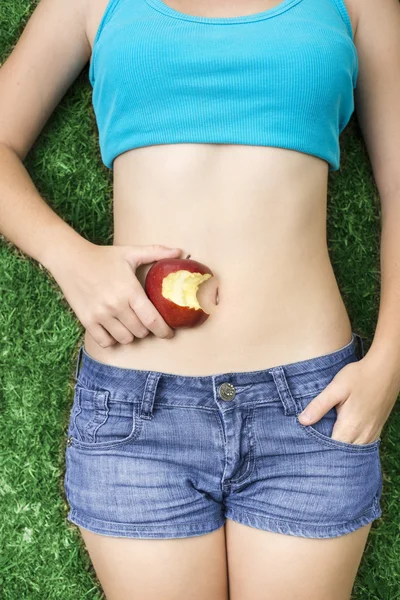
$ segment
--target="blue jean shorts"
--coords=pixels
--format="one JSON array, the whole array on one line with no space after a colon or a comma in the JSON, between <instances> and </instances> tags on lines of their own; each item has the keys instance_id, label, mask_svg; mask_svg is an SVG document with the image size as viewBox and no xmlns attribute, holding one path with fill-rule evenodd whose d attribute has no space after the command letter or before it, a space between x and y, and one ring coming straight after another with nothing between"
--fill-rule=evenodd
<instances>
[{"instance_id":1,"label":"blue jean shorts","mask_svg":"<svg viewBox=\"0 0 400 600\"><path fill-rule=\"evenodd\" d=\"M313 425L305 426L298 419L298 415L316 395L320 393L346 364L360 359L364 354L362 338L353 332L351 342L334 352L309 359L255 371L221 373L204 376L192 376L118 367L97 361L88 354L83 345L79 349L73 402L68 425L64 486L69 507L68 520L91 531L108 536L139 538L180 538L205 534L218 529L229 519L258 529L311 538L331 538L351 532L381 516L382 477L379 451L380 439L366 444L347 443L330 438L337 415L335 406Z\"/></svg>"}]
</instances>

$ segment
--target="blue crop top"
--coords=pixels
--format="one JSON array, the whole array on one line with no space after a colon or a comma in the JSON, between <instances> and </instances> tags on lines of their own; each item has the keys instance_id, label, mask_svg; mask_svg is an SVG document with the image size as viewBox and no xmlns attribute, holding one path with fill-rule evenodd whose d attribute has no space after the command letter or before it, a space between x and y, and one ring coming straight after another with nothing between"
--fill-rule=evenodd
<instances>
[{"instance_id":1,"label":"blue crop top","mask_svg":"<svg viewBox=\"0 0 400 600\"><path fill-rule=\"evenodd\" d=\"M270 9L245 16L229 17L201 17L179 12L160 0L109 0L95 37L89 68L89 79L93 88L92 99L99 135L100 150L103 163L111 170L115 157L130 149L159 144L196 143L243 144L286 148L313 155L328 162L329 171L338 170L340 163L339 135L347 125L354 110L354 95L358 71L358 59L349 15L343 0L284 0Z\"/></svg>"}]
</instances>

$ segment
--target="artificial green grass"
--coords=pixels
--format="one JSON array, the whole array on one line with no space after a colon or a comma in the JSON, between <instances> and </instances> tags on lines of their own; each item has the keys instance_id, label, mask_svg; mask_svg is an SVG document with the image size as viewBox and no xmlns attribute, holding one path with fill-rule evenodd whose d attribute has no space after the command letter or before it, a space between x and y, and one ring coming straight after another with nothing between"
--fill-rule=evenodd
<instances>
[{"instance_id":1,"label":"artificial green grass","mask_svg":"<svg viewBox=\"0 0 400 600\"><path fill-rule=\"evenodd\" d=\"M42 266L0 236L0 416L2 428L0 439L0 535L2 550L0 554L0 600L100 600L104 596L77 528L66 521L67 507L63 486L66 433L72 400L77 350L83 335L83 329L54 280ZM101 164L86 67L60 104L24 163L40 193L55 211L82 235L99 244L112 244L112 173ZM370 341L376 325L379 296L379 239L380 207L367 156L355 116L341 137L342 169L329 175L328 222L328 243L333 266L354 329ZM354 588L353 600L400 600L400 532L398 511L400 504L400 407L396 405L382 434L381 454L384 483L382 500L383 516L373 524ZM36 3L25 0L2 0L0 7L0 60L4 61L15 43Z\"/></svg>"}]
</instances>

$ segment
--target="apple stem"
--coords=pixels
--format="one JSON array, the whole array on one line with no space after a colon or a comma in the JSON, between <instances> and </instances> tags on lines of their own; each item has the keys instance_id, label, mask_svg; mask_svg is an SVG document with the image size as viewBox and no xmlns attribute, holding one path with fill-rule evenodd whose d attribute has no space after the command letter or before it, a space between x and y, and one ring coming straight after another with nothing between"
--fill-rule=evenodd
<instances>
[{"instance_id":1,"label":"apple stem","mask_svg":"<svg viewBox=\"0 0 400 600\"><path fill-rule=\"evenodd\" d=\"M188 254L185 259L190 259L188 258L192 255Z\"/></svg>"}]
</instances>

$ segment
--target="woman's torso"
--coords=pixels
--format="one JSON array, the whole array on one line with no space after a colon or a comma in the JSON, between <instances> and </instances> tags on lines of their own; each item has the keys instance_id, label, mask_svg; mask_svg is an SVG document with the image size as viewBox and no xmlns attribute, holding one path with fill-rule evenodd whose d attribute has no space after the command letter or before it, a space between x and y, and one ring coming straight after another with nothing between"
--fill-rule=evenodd
<instances>
[{"instance_id":1,"label":"woman's torso","mask_svg":"<svg viewBox=\"0 0 400 600\"><path fill-rule=\"evenodd\" d=\"M210 316L201 326L190 329L176 329L173 339L161 339L152 334L128 344L117 343L106 348L101 348L87 330L84 341L86 352L101 362L127 368L149 369L188 375L205 375L218 372L255 370L308 358L330 352L348 343L351 337L351 324L338 287L327 250L326 225L328 163L318 157L282 148L258 145L192 144L163 144L133 149L118 156L114 162L114 245L161 244L182 249L182 257L188 255L211 268L216 276L199 287L198 299ZM217 8L215 2L175 1L170 6L182 12L215 17L255 13L276 5L272 0L261 0ZM92 43L107 2L92 0L88 17L88 37ZM142 285L150 265L137 268L136 274ZM215 304L215 285L218 289L219 301ZM356 26L352 13L353 32Z\"/></svg>"}]
</instances>

